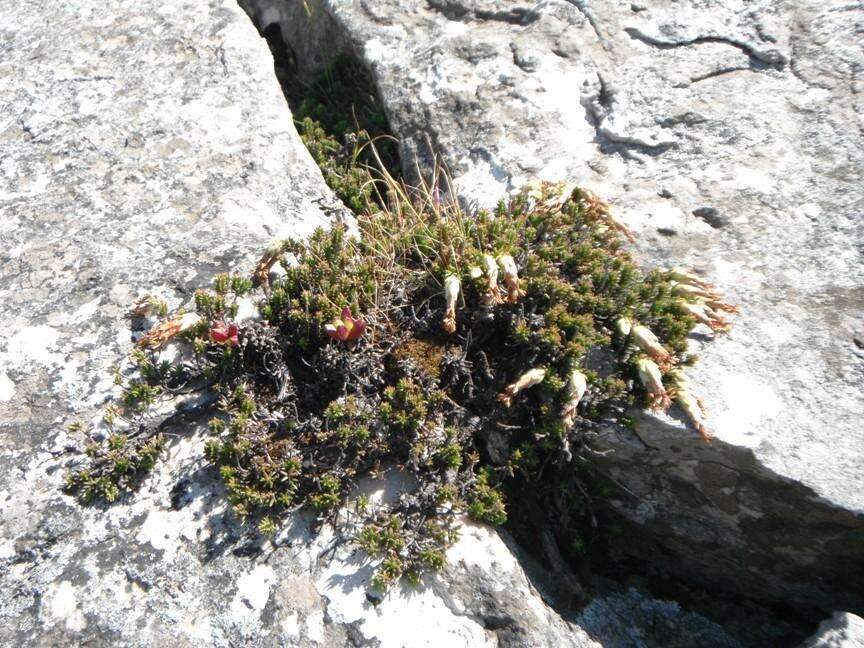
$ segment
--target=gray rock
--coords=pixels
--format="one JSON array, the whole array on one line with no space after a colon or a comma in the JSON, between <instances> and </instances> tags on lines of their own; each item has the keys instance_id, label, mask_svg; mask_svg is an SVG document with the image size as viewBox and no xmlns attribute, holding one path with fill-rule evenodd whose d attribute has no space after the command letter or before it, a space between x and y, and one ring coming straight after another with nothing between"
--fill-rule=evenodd
<instances>
[{"instance_id":1,"label":"gray rock","mask_svg":"<svg viewBox=\"0 0 864 648\"><path fill-rule=\"evenodd\" d=\"M582 610L576 619L579 624L606 648L643 648L649 646L661 646L665 648L689 648L695 646L703 648L740 648L741 644L718 625L707 620L700 615L682 610L675 602L658 601L645 597L634 588L625 592L597 598Z\"/></svg>"},{"instance_id":2,"label":"gray rock","mask_svg":"<svg viewBox=\"0 0 864 648\"><path fill-rule=\"evenodd\" d=\"M717 209L713 207L701 207L693 210L693 215L703 220L713 227L718 229L724 227L728 224L728 219L721 215Z\"/></svg>"},{"instance_id":3,"label":"gray rock","mask_svg":"<svg viewBox=\"0 0 864 648\"><path fill-rule=\"evenodd\" d=\"M69 422L98 420L100 408L115 392L112 370L133 346L127 308L142 293L156 293L176 308L221 270L248 271L271 237L303 235L342 212L298 136L273 72L273 59L248 18L232 0L205 2L49 0L39 3L3 3L0 27L0 316L0 644L6 646L323 646L480 646L484 645L595 646L585 633L547 607L499 536L485 528L466 527L445 578L430 578L427 589L396 591L374 607L365 599L371 568L343 544L333 553L332 532L312 533L309 520L299 515L270 544L255 537L230 514L218 476L204 464L200 426L191 414L174 420L167 456L138 492L109 507L83 507L60 491L65 469L77 460L80 438L66 430Z\"/></svg>"},{"instance_id":4,"label":"gray rock","mask_svg":"<svg viewBox=\"0 0 864 648\"><path fill-rule=\"evenodd\" d=\"M669 416L641 416L635 433L615 429L605 436L606 469L633 494L614 502L619 511L667 548L658 566L721 589L821 610L864 607L860 576L864 567L864 477L864 363L852 339L864 311L864 232L861 225L864 110L859 26L864 17L860 3L804 0L706 3L697 0L652 2L649 10L634 12L628 2L590 3L579 0L513 4L482 0L427 2L312 1L307 20L348 42L372 71L402 147L406 169L431 162L430 145L448 166L456 191L464 200L487 206L528 179L577 180L614 201L620 217L642 235L635 252L644 262L692 265L742 306L731 335L695 335L692 343L702 360L691 374L711 413L715 443L703 445L675 409ZM710 204L726 221L720 229L693 215L694 209ZM284 0L248 0L256 6L280 7ZM529 70L513 52L531 52Z\"/></svg>"},{"instance_id":5,"label":"gray rock","mask_svg":"<svg viewBox=\"0 0 864 648\"><path fill-rule=\"evenodd\" d=\"M800 648L864 648L864 619L853 614L842 612L836 612L833 616L822 622L815 634L802 644Z\"/></svg>"}]
</instances>

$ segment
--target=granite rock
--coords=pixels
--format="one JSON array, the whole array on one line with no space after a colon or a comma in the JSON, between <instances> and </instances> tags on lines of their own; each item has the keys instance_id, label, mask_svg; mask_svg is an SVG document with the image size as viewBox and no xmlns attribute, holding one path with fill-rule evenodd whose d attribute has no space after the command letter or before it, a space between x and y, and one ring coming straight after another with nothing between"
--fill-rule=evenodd
<instances>
[{"instance_id":1,"label":"granite rock","mask_svg":"<svg viewBox=\"0 0 864 648\"><path fill-rule=\"evenodd\" d=\"M801 648L864 648L864 619L853 614L838 612L822 623L815 634L801 645Z\"/></svg>"}]
</instances>

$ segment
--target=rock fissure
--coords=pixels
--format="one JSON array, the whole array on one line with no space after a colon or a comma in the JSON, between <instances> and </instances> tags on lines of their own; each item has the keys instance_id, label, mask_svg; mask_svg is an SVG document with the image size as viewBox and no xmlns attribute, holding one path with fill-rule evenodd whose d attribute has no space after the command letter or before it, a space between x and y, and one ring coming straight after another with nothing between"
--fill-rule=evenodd
<instances>
[{"instance_id":1,"label":"rock fissure","mask_svg":"<svg viewBox=\"0 0 864 648\"><path fill-rule=\"evenodd\" d=\"M611 46L606 38L601 31L599 21L597 17L585 0L566 0L571 4L583 15L590 25L600 44L607 50L611 49Z\"/></svg>"},{"instance_id":2,"label":"rock fissure","mask_svg":"<svg viewBox=\"0 0 864 648\"><path fill-rule=\"evenodd\" d=\"M520 26L527 26L539 19L539 14L529 6L517 7L507 10L490 10L481 8L476 2L459 2L455 0L428 0L428 6L444 15L450 20L462 20L469 16L478 21L487 21L500 22L511 25Z\"/></svg>"},{"instance_id":3,"label":"rock fissure","mask_svg":"<svg viewBox=\"0 0 864 648\"><path fill-rule=\"evenodd\" d=\"M729 45L740 50L752 58L767 64L776 66L781 70L787 62L786 57L774 49L764 51L755 47L749 43L725 36L700 36L689 39L669 40L647 34L638 27L628 27L624 30L630 38L647 44L659 49L672 49L710 43L717 43Z\"/></svg>"},{"instance_id":4,"label":"rock fissure","mask_svg":"<svg viewBox=\"0 0 864 648\"><path fill-rule=\"evenodd\" d=\"M758 72L750 67L726 67L720 69L714 70L701 75L689 78L691 83L697 83L725 75L741 71Z\"/></svg>"}]
</instances>

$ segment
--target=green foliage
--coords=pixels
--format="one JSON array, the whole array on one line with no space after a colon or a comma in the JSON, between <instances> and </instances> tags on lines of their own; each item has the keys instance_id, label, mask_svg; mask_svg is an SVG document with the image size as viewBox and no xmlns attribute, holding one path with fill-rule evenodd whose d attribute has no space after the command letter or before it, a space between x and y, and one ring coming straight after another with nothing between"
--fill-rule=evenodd
<instances>
[{"instance_id":1,"label":"green foliage","mask_svg":"<svg viewBox=\"0 0 864 648\"><path fill-rule=\"evenodd\" d=\"M67 473L64 486L68 492L78 494L82 501L90 502L101 498L108 502L114 502L120 496L121 492L131 490L154 466L165 445L164 436L157 434L148 438L131 437L121 433L111 433L101 442L90 442L85 450L90 462L87 468L77 471Z\"/></svg>"},{"instance_id":2,"label":"green foliage","mask_svg":"<svg viewBox=\"0 0 864 648\"><path fill-rule=\"evenodd\" d=\"M500 525L507 521L507 516L503 495L497 490L489 485L491 471L483 470L477 476L477 484L474 490L473 499L469 504L468 513L475 520L493 525Z\"/></svg>"},{"instance_id":3,"label":"green foliage","mask_svg":"<svg viewBox=\"0 0 864 648\"><path fill-rule=\"evenodd\" d=\"M326 182L347 207L356 213L362 212L374 200L374 190L367 167L375 167L377 161L370 147L373 142L382 164L396 175L399 164L397 148L389 133L386 116L375 93L373 82L367 70L355 60L347 56L341 55L308 86L302 89L304 97L292 107L297 120L298 133L321 170Z\"/></svg>"},{"instance_id":4,"label":"green foliage","mask_svg":"<svg viewBox=\"0 0 864 648\"><path fill-rule=\"evenodd\" d=\"M550 502L562 541L577 555L586 549L578 520L592 515L585 485L592 431L598 422L626 423L626 407L647 401L634 373L630 346L614 334L616 320L625 316L650 328L684 363L691 318L682 315L665 274L641 272L633 263L599 201L578 189L566 195L554 184L529 188L490 212L468 213L439 194L436 177L415 189L368 167L371 140L387 128L375 98L348 61L315 82L298 114L301 134L329 183L357 215L358 237L339 225L282 245L284 276L268 285L260 303L263 322L241 325L237 346L213 342L207 332L216 320L230 322L236 317L238 297L252 290L252 282L242 275L217 275L211 291L197 291L193 301L202 322L183 335L195 351L193 360L171 365L152 352L134 354L137 374L124 388L122 416L137 421L160 394L207 389L218 397L204 456L218 469L237 517L252 520L262 535L274 535L286 514L303 507L347 532L365 552L379 560L373 586L384 589L402 577L417 584L423 572L444 567L446 549L457 539L460 515L495 526L523 516L537 501ZM68 475L69 488L87 499L113 500L151 467L164 443L157 429L137 437L114 435L88 449L89 463ZM339 516L361 476L378 476L391 467L409 474L417 487L394 503L374 505L361 495L348 522ZM481 270L486 256L510 255L518 269L518 289L503 303L490 302L488 279ZM346 307L367 324L364 336L352 343L332 341L324 330ZM447 335L440 326L445 307L442 285L450 273L459 278L462 289L456 304L456 333ZM561 415L569 397L568 378L576 368L587 377L589 386L568 425ZM543 381L516 394L507 408L498 396L529 369L544 368ZM382 144L384 162L395 160Z\"/></svg>"}]
</instances>

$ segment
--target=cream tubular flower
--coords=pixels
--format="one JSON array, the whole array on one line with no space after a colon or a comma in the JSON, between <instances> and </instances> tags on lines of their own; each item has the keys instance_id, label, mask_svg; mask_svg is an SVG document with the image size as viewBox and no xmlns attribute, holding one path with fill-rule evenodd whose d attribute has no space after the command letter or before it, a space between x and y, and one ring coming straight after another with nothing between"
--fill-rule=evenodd
<instances>
[{"instance_id":1,"label":"cream tubular flower","mask_svg":"<svg viewBox=\"0 0 864 648\"><path fill-rule=\"evenodd\" d=\"M674 385L671 389L675 403L681 407L693 425L700 433L702 437L707 443L712 437L705 424L704 420L707 415L707 411L702 400L693 394L692 383L682 369L676 367L670 371L668 375Z\"/></svg>"},{"instance_id":2,"label":"cream tubular flower","mask_svg":"<svg viewBox=\"0 0 864 648\"><path fill-rule=\"evenodd\" d=\"M673 280L680 283L708 290L714 289L714 285L701 279L691 271L681 266L676 266L667 272L669 279Z\"/></svg>"},{"instance_id":3,"label":"cream tubular flower","mask_svg":"<svg viewBox=\"0 0 864 648\"><path fill-rule=\"evenodd\" d=\"M625 338L629 336L631 332L632 328L632 323L630 319L626 317L621 317L615 321L615 328L617 332L621 337Z\"/></svg>"},{"instance_id":4,"label":"cream tubular flower","mask_svg":"<svg viewBox=\"0 0 864 648\"><path fill-rule=\"evenodd\" d=\"M672 282L672 294L681 297L690 297L710 299L720 299L719 295L716 291L674 281Z\"/></svg>"},{"instance_id":5,"label":"cream tubular flower","mask_svg":"<svg viewBox=\"0 0 864 648\"><path fill-rule=\"evenodd\" d=\"M499 266L504 273L504 282L508 291L508 300L512 303L517 302L519 298L523 297L525 293L520 287L517 266L512 256L506 254L498 256L497 261Z\"/></svg>"},{"instance_id":6,"label":"cream tubular flower","mask_svg":"<svg viewBox=\"0 0 864 648\"><path fill-rule=\"evenodd\" d=\"M649 406L652 411L666 411L671 405L671 401L662 381L662 376L659 366L653 361L645 357L637 359L636 364L639 377L649 396Z\"/></svg>"},{"instance_id":7,"label":"cream tubular flower","mask_svg":"<svg viewBox=\"0 0 864 648\"><path fill-rule=\"evenodd\" d=\"M498 395L498 400L506 407L510 407L514 398L522 391L538 384L544 380L546 372L545 368L540 367L531 369L523 374L513 383L507 386L504 392Z\"/></svg>"},{"instance_id":8,"label":"cream tubular flower","mask_svg":"<svg viewBox=\"0 0 864 648\"><path fill-rule=\"evenodd\" d=\"M483 303L488 306L497 305L504 302L498 283L498 278L499 268L495 258L487 253L483 258L484 271L488 281L488 287L487 291L482 298Z\"/></svg>"},{"instance_id":9,"label":"cream tubular flower","mask_svg":"<svg viewBox=\"0 0 864 648\"><path fill-rule=\"evenodd\" d=\"M692 316L700 323L707 325L714 331L727 331L730 327L729 322L723 318L720 314L712 310L703 303L695 303L681 301L680 305L683 311Z\"/></svg>"},{"instance_id":10,"label":"cream tubular flower","mask_svg":"<svg viewBox=\"0 0 864 648\"><path fill-rule=\"evenodd\" d=\"M673 358L671 353L663 347L656 335L651 330L644 326L636 324L631 328L631 339L638 348L655 360L660 367L666 367L672 364Z\"/></svg>"},{"instance_id":11,"label":"cream tubular flower","mask_svg":"<svg viewBox=\"0 0 864 648\"><path fill-rule=\"evenodd\" d=\"M702 400L693 393L692 384L689 378L680 367L675 367L668 372L668 376L673 385L670 391L674 396L681 392L687 392L693 395L703 415L707 416L707 410Z\"/></svg>"},{"instance_id":12,"label":"cream tubular flower","mask_svg":"<svg viewBox=\"0 0 864 648\"><path fill-rule=\"evenodd\" d=\"M454 333L456 329L456 304L460 294L461 288L461 283L458 277L452 274L448 274L445 279L444 283L445 305L445 313L442 322L442 327L445 332L450 333Z\"/></svg>"},{"instance_id":13,"label":"cream tubular flower","mask_svg":"<svg viewBox=\"0 0 864 648\"><path fill-rule=\"evenodd\" d=\"M575 421L577 408L587 389L587 377L578 370L573 370L570 375L566 387L566 394L567 400L562 409L562 421L566 429L572 427Z\"/></svg>"},{"instance_id":14,"label":"cream tubular flower","mask_svg":"<svg viewBox=\"0 0 864 648\"><path fill-rule=\"evenodd\" d=\"M703 299L704 303L710 308L714 310L722 310L727 312L736 314L740 312L739 307L725 302L719 297L713 298L707 298Z\"/></svg>"},{"instance_id":15,"label":"cream tubular flower","mask_svg":"<svg viewBox=\"0 0 864 648\"><path fill-rule=\"evenodd\" d=\"M707 442L711 440L713 436L706 426L704 420L704 411L700 404L699 399L694 396L689 390L678 390L675 395L675 402L685 413L693 425L700 433L703 440Z\"/></svg>"}]
</instances>

